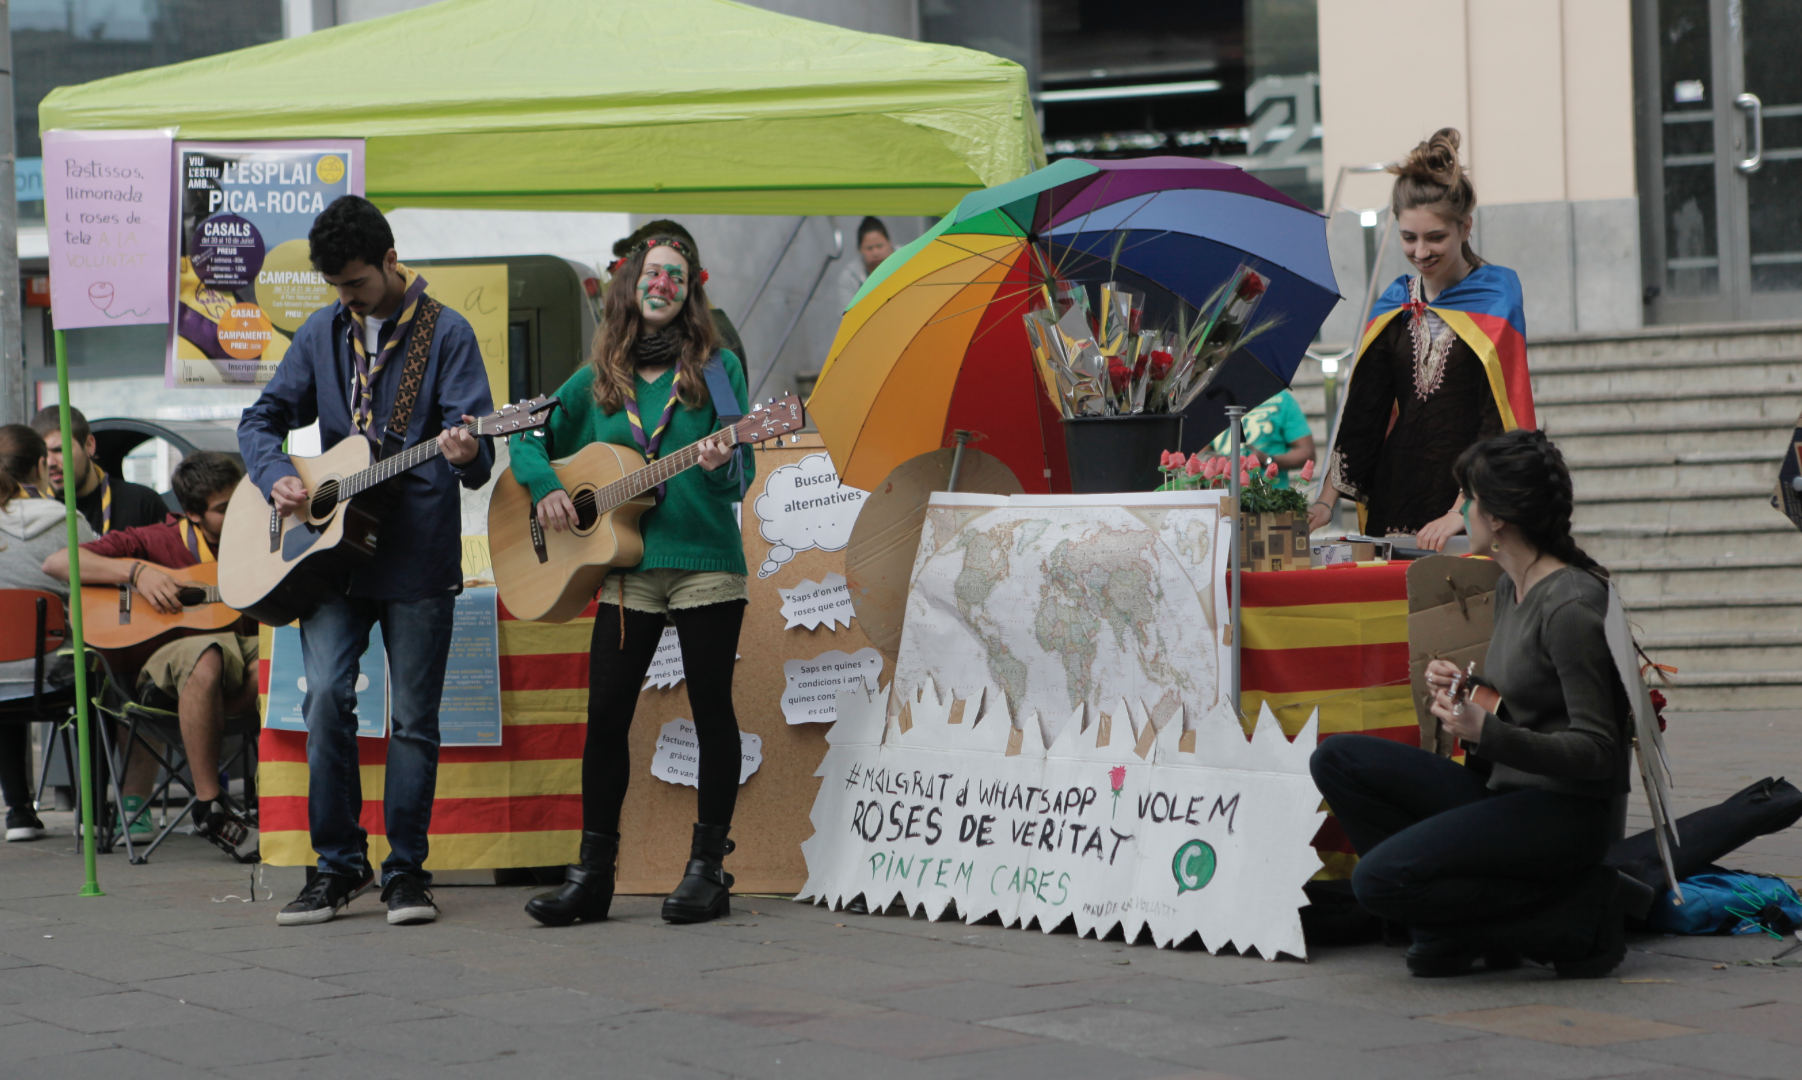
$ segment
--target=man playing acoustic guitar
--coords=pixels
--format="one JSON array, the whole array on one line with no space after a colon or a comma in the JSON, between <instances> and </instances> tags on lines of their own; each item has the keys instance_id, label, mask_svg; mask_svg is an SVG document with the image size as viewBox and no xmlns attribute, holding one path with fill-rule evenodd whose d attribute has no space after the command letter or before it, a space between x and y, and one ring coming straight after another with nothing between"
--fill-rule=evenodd
<instances>
[{"instance_id":1,"label":"man playing acoustic guitar","mask_svg":"<svg viewBox=\"0 0 1802 1080\"><path fill-rule=\"evenodd\" d=\"M438 917L425 868L439 752L439 709L450 642L454 601L462 583L459 485L479 489L490 477L494 450L457 426L493 410L487 378L474 333L466 319L426 295L424 278L398 262L392 231L376 206L357 196L342 196L325 209L309 234L311 261L340 298L305 321L260 399L243 413L238 437L252 480L273 506L285 516L305 509L309 495L281 444L290 432L316 422L325 447L356 435L369 439L373 457L387 458L434 438L443 454L386 482L390 499L376 554L351 577L347 593L322 596L318 608L299 620L308 688L303 707L308 734L309 822L319 873L277 917L282 926L325 922L374 882L362 825L355 684L372 625L380 622L388 657L392 729L387 751L384 808L389 854L382 867L382 895L391 925L429 921Z\"/></svg>"},{"instance_id":2,"label":"man playing acoustic guitar","mask_svg":"<svg viewBox=\"0 0 1802 1080\"><path fill-rule=\"evenodd\" d=\"M226 717L247 713L256 705L258 644L254 623L245 620L217 632L180 634L155 649L137 672L135 697L141 702L177 712L195 792L194 831L243 863L257 861L258 833L220 796L219 763ZM129 584L158 611L180 613L179 583L157 567L180 569L215 560L226 508L243 473L229 455L205 450L188 455L173 470L170 483L184 512L155 525L114 529L82 547L82 576L85 585ZM52 553L42 566L45 573L62 581L70 579L68 551Z\"/></svg>"}]
</instances>

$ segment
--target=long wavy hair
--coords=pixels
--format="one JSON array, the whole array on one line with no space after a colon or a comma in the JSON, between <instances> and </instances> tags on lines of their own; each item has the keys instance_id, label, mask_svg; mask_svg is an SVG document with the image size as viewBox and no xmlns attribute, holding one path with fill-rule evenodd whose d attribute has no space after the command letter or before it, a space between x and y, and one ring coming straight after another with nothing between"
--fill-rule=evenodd
<instances>
[{"instance_id":1,"label":"long wavy hair","mask_svg":"<svg viewBox=\"0 0 1802 1080\"><path fill-rule=\"evenodd\" d=\"M4 510L22 491L24 485L41 483L41 466L47 455L47 443L32 427L20 424L0 425L0 510Z\"/></svg>"},{"instance_id":2,"label":"long wavy hair","mask_svg":"<svg viewBox=\"0 0 1802 1080\"><path fill-rule=\"evenodd\" d=\"M1556 445L1540 430L1519 429L1472 444L1454 463L1453 474L1464 496L1477 498L1480 510L1515 526L1538 551L1606 579L1609 572L1577 545L1571 531L1574 497L1571 473Z\"/></svg>"},{"instance_id":3,"label":"long wavy hair","mask_svg":"<svg viewBox=\"0 0 1802 1080\"><path fill-rule=\"evenodd\" d=\"M595 337L590 363L595 368L594 398L604 413L611 415L621 410L628 395L634 394L635 366L633 360L634 347L645 329L636 289L647 255L665 239L679 240L689 263L688 293L681 311L670 325L682 338L682 350L676 366L678 374L677 396L686 408L697 408L709 401L701 369L717 347L718 338L705 288L697 247L689 237L672 234L668 236L652 236L633 248L616 268L603 299L603 325Z\"/></svg>"}]
</instances>

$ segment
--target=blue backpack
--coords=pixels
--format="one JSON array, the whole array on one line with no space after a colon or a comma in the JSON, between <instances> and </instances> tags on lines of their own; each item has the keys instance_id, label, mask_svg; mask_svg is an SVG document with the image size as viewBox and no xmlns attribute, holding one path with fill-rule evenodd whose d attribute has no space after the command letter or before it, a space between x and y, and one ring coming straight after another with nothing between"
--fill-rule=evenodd
<instances>
[{"instance_id":1,"label":"blue backpack","mask_svg":"<svg viewBox=\"0 0 1802 1080\"><path fill-rule=\"evenodd\" d=\"M1668 934L1698 935L1766 933L1781 937L1802 926L1802 899L1788 882L1775 876L1710 867L1707 871L1681 880L1684 903L1676 905L1669 890L1661 891L1645 919L1651 929Z\"/></svg>"}]
</instances>

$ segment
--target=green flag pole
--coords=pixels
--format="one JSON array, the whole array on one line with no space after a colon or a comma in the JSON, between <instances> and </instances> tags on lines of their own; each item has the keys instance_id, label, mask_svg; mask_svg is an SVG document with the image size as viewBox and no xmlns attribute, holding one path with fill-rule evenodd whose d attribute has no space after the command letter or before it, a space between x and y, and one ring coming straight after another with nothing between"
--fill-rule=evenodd
<instances>
[{"instance_id":1,"label":"green flag pole","mask_svg":"<svg viewBox=\"0 0 1802 1080\"><path fill-rule=\"evenodd\" d=\"M97 880L96 849L97 840L95 798L93 787L91 722L81 592L77 497L78 482L65 465L63 495L65 505L70 588L69 609L73 641L82 831L81 839L86 877L78 895L86 897L104 895ZM58 328L54 334L59 400L60 427L65 464L74 444L69 401L70 397L65 332Z\"/></svg>"}]
</instances>

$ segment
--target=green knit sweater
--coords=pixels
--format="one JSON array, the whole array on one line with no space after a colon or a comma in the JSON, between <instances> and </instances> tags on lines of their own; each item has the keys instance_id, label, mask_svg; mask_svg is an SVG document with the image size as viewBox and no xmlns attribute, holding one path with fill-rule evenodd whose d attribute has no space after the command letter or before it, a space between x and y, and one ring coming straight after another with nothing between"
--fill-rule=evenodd
<instances>
[{"instance_id":1,"label":"green knit sweater","mask_svg":"<svg viewBox=\"0 0 1802 1080\"><path fill-rule=\"evenodd\" d=\"M664 501L639 518L644 544L643 559L631 571L662 568L747 573L740 530L732 507L740 492L729 464L712 471L696 466L668 480ZM510 442L512 474L530 490L534 504L562 486L549 461L572 455L593 442L607 442L637 449L626 410L605 414L593 396L594 368L586 363L556 392L562 403L546 428L513 436ZM694 409L678 405L662 438L660 449L666 455L703 438L717 427L717 414L710 403ZM637 403L647 428L654 427L668 401L674 378L673 368L652 382L637 381ZM722 349L718 355L742 408L748 397L742 366L734 353ZM753 471L751 454L744 455L747 482Z\"/></svg>"}]
</instances>

